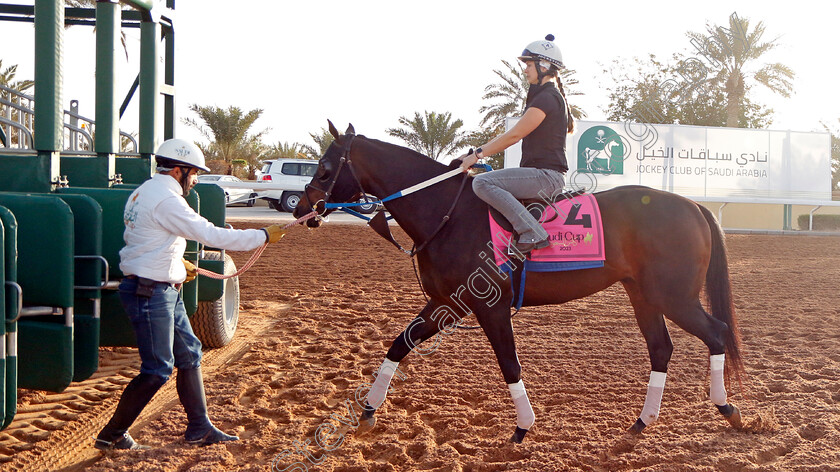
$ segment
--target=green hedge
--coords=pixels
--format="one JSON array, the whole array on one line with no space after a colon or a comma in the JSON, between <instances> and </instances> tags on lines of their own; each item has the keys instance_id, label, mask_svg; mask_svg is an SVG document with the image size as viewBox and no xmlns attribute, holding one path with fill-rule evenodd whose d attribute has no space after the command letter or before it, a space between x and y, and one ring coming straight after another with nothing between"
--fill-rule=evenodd
<instances>
[{"instance_id":1,"label":"green hedge","mask_svg":"<svg viewBox=\"0 0 840 472\"><path fill-rule=\"evenodd\" d=\"M813 230L818 231L840 231L840 215L815 214L813 217ZM798 216L798 225L800 230L808 230L809 220L809 214L803 214Z\"/></svg>"}]
</instances>

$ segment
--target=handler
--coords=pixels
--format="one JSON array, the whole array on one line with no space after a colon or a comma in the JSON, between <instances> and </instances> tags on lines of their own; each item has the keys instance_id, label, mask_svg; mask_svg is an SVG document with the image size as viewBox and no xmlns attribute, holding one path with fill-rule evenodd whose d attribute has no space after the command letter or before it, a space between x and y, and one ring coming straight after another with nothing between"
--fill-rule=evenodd
<instances>
[{"instance_id":1,"label":"handler","mask_svg":"<svg viewBox=\"0 0 840 472\"><path fill-rule=\"evenodd\" d=\"M203 154L193 143L178 139L170 139L163 143L156 153L157 173L133 192L129 198L124 213L126 228L124 234L125 246L120 252L120 268L125 275L119 287L121 301L135 331L141 360L140 374L128 384L110 421L99 434L95 442L96 449L147 449L135 442L127 431L153 396L168 379L174 367L178 368L176 383L177 392L188 418L185 439L189 444L204 445L239 439L219 430L209 421L200 363L202 358L201 343L193 333L179 290L183 282L195 279L195 266L183 258L187 238L214 247L243 251L255 249L265 243L278 241L286 233L280 226L274 225L261 229L234 230L217 227L196 213L186 202L184 198L195 185L199 171L208 171Z\"/></svg>"},{"instance_id":2,"label":"handler","mask_svg":"<svg viewBox=\"0 0 840 472\"><path fill-rule=\"evenodd\" d=\"M574 121L565 98L565 92L558 76L561 69L565 68L560 51L553 42L555 36L547 35L545 40L530 43L518 58L526 64L525 74L530 85L526 100L526 108L522 117L513 128L470 153L459 157L462 162L461 167L465 172L482 157L499 153L522 139L522 155L520 167L497 170L477 175L471 184L477 196L503 214L520 236L514 247L522 253L548 246L548 234L517 199L540 198L541 194L554 196L564 188L564 174L568 169L566 154L566 135L574 131Z\"/></svg>"}]
</instances>

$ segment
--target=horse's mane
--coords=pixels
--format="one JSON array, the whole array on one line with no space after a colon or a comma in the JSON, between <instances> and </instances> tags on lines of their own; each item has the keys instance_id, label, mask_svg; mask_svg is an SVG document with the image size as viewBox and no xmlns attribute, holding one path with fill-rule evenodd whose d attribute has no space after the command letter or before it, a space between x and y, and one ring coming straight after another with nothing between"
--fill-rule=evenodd
<instances>
[{"instance_id":1,"label":"horse's mane","mask_svg":"<svg viewBox=\"0 0 840 472\"><path fill-rule=\"evenodd\" d=\"M421 153L407 147L359 135L358 137L382 149L400 159L404 159L411 162L413 168L433 171L433 173L438 174L445 172L449 167Z\"/></svg>"}]
</instances>

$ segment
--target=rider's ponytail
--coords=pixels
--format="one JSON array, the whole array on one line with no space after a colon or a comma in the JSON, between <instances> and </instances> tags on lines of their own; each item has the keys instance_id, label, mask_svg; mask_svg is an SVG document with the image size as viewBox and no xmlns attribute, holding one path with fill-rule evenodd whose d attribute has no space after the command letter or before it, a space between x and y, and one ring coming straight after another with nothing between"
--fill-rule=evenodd
<instances>
[{"instance_id":1,"label":"rider's ponytail","mask_svg":"<svg viewBox=\"0 0 840 472\"><path fill-rule=\"evenodd\" d=\"M567 117L567 134L573 134L575 130L575 120L571 112L571 108L566 97L564 88L562 82L560 78L559 70L553 65L549 68L549 75L554 79L566 105Z\"/></svg>"},{"instance_id":2,"label":"rider's ponytail","mask_svg":"<svg viewBox=\"0 0 840 472\"><path fill-rule=\"evenodd\" d=\"M566 103L567 119L568 124L567 127L567 134L573 134L575 130L575 120L571 112L571 107L566 99L564 88L562 82L557 75L556 81L558 88Z\"/></svg>"}]
</instances>

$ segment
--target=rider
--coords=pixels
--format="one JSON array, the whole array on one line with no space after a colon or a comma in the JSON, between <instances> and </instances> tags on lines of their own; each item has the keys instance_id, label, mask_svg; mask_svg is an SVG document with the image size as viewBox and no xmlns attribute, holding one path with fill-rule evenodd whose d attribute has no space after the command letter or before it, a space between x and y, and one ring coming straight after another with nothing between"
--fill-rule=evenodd
<instances>
[{"instance_id":1,"label":"rider","mask_svg":"<svg viewBox=\"0 0 840 472\"><path fill-rule=\"evenodd\" d=\"M176 390L189 420L184 437L189 444L204 445L239 439L217 429L209 420L200 362L202 357L201 344L193 333L179 290L183 282L195 278L195 266L183 259L187 238L201 242L209 246L234 250L251 250L265 243L278 241L286 232L280 226L274 225L261 229L236 230L217 227L195 212L186 202L185 197L196 184L198 171L208 171L203 154L194 143L178 139L171 139L164 142L156 152L157 172L130 195L124 213L126 228L124 234L125 246L120 252L120 268L125 275L120 284L120 299L135 331L141 363L140 372L125 388L112 418L99 434L94 444L97 449L146 449L134 441L127 430L177 366Z\"/></svg>"},{"instance_id":2,"label":"rider","mask_svg":"<svg viewBox=\"0 0 840 472\"><path fill-rule=\"evenodd\" d=\"M497 154L522 139L522 154L520 167L503 169L481 174L474 178L472 185L477 196L503 214L520 236L514 247L522 253L549 246L548 234L517 199L541 198L541 192L545 195L555 195L561 191L564 185L564 174L568 169L565 151L566 147L566 135L574 131L574 121L565 98L565 92L558 76L560 69L565 68L560 51L554 43L554 36L549 34L544 40L530 43L518 59L526 64L525 73L530 85L527 96L525 113L513 128L493 139L473 152L459 157L462 162L461 167L465 172L482 157Z\"/></svg>"}]
</instances>

